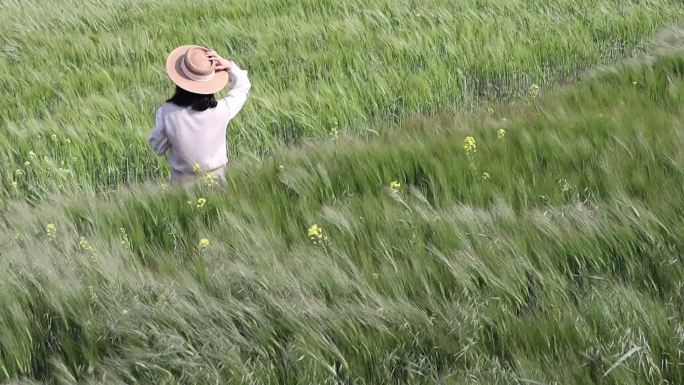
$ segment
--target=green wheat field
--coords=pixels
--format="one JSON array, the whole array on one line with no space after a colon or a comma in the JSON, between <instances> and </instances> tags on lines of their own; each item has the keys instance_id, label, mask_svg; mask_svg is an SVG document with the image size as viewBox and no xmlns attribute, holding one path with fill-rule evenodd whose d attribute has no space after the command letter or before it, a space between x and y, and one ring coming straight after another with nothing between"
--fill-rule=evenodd
<instances>
[{"instance_id":1,"label":"green wheat field","mask_svg":"<svg viewBox=\"0 0 684 385\"><path fill-rule=\"evenodd\" d=\"M684 385L684 3L671 0L0 0L0 384L274 384L357 384ZM227 184L216 184L204 178L188 189L169 186L166 160L155 156L146 143L155 110L174 90L163 72L166 54L180 44L201 44L214 48L249 71L253 87L247 106L229 126L231 160Z\"/></svg>"}]
</instances>

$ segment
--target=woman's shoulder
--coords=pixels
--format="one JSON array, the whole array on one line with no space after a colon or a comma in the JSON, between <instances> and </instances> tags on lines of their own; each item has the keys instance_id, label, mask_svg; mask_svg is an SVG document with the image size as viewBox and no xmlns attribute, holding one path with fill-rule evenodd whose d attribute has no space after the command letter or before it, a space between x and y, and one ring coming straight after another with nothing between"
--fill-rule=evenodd
<instances>
[{"instance_id":1,"label":"woman's shoulder","mask_svg":"<svg viewBox=\"0 0 684 385\"><path fill-rule=\"evenodd\" d=\"M175 104L167 101L159 106L156 111L157 114L161 116L166 116L179 111L182 110L186 109L186 107L182 107Z\"/></svg>"}]
</instances>

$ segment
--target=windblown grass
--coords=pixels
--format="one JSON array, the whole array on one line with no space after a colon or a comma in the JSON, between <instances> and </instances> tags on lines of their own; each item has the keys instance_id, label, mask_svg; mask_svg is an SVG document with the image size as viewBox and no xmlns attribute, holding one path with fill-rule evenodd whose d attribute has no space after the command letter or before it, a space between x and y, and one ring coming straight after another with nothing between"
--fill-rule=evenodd
<instances>
[{"instance_id":1,"label":"windblown grass","mask_svg":"<svg viewBox=\"0 0 684 385\"><path fill-rule=\"evenodd\" d=\"M9 204L2 216L0 292L0 376L56 383L130 384L320 384L684 384L684 221L684 52L671 49L640 61L624 64L518 106L497 108L492 112L411 119L369 141L347 136L306 144L296 150L280 151L264 162L245 160L235 163L228 186L163 191L154 183L112 193L60 197L33 207L19 199ZM683 36L675 31L669 43L682 47ZM464 149L465 137L473 136L476 151ZM321 230L310 238L306 230L315 223Z\"/></svg>"},{"instance_id":2,"label":"windblown grass","mask_svg":"<svg viewBox=\"0 0 684 385\"><path fill-rule=\"evenodd\" d=\"M0 178L0 196L38 201L57 191L73 194L82 186L103 189L166 175L166 164L149 152L144 139L152 125L152 111L169 96L171 89L162 70L165 56L176 45L192 42L205 44L229 55L250 71L254 84L252 100L231 127L230 140L233 153L255 157L311 136L325 136L333 130L366 134L391 127L411 115L473 105L478 101L525 95L533 84L543 86L554 79L571 78L580 70L634 53L645 36L678 18L684 8L675 0L523 0L429 0L416 2L404 0L258 0L147 1L3 0L0 6L0 88L5 96L0 99L0 163L5 171Z\"/></svg>"}]
</instances>

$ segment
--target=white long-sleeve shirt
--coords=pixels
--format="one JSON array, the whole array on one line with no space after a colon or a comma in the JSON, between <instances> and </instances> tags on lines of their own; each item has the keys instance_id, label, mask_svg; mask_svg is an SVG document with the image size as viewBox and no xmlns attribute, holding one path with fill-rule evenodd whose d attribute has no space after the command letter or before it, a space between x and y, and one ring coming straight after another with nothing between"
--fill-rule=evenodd
<instances>
[{"instance_id":1,"label":"white long-sleeve shirt","mask_svg":"<svg viewBox=\"0 0 684 385\"><path fill-rule=\"evenodd\" d=\"M229 75L233 86L225 98L218 100L218 106L204 111L195 111L190 107L181 107L168 102L157 109L155 116L156 124L148 139L148 143L158 155L168 154L168 160L174 175L193 174L195 165L200 164L202 171L210 171L220 169L228 163L228 150L226 144L226 133L228 124L242 108L248 97L251 86L247 71L240 69L237 65L233 65Z\"/></svg>"}]
</instances>

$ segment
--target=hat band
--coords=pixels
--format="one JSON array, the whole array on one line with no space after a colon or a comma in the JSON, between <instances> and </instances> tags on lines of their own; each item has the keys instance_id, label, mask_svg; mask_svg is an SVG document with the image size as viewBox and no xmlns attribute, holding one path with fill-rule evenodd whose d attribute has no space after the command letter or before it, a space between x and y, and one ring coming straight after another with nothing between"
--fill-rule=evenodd
<instances>
[{"instance_id":1,"label":"hat band","mask_svg":"<svg viewBox=\"0 0 684 385\"><path fill-rule=\"evenodd\" d=\"M205 75L198 75L193 73L187 68L185 60L185 56L184 56L181 61L180 66L181 70L185 76L192 80L202 82L206 82L212 80L215 74L215 72Z\"/></svg>"}]
</instances>

